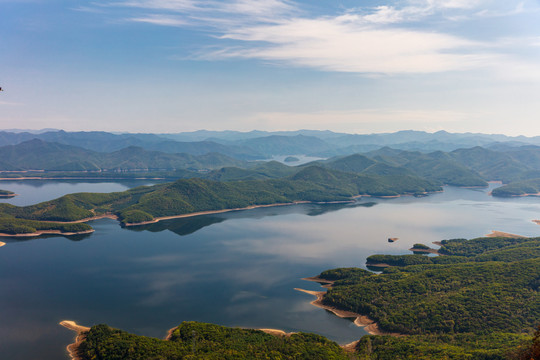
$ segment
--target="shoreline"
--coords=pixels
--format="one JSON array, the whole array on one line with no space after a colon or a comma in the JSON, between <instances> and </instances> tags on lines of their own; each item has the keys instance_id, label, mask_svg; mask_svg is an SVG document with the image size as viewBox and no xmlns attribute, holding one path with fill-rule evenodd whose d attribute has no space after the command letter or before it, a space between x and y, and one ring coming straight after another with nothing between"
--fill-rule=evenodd
<instances>
[{"instance_id":1,"label":"shoreline","mask_svg":"<svg viewBox=\"0 0 540 360\"><path fill-rule=\"evenodd\" d=\"M0 241L0 247L4 246L7 244L5 243Z\"/></svg>"},{"instance_id":2,"label":"shoreline","mask_svg":"<svg viewBox=\"0 0 540 360\"><path fill-rule=\"evenodd\" d=\"M70 236L77 235L81 235L93 233L95 231L94 229L90 229L90 230L78 232L62 232L59 230L43 230L37 231L33 233L15 234L0 233L0 237L35 237L43 235L51 234L56 235Z\"/></svg>"},{"instance_id":3,"label":"shoreline","mask_svg":"<svg viewBox=\"0 0 540 360\"><path fill-rule=\"evenodd\" d=\"M538 193L528 193L518 194L500 195L495 195L495 197L527 197L529 196L534 197L538 197L540 196L540 192L536 192ZM492 192L490 192L487 194L493 196Z\"/></svg>"},{"instance_id":4,"label":"shoreline","mask_svg":"<svg viewBox=\"0 0 540 360\"><path fill-rule=\"evenodd\" d=\"M123 223L123 226L129 227L130 226L138 226L156 223L163 220L192 217L197 216L206 215L217 214L235 211L249 210L257 208L262 208L282 206L288 206L302 204L309 204L314 202L306 201L295 201L297 202L285 203L281 203L261 205L254 205L242 208L223 209L217 210L211 210L184 214L161 217L157 217L152 220L143 222L135 223Z\"/></svg>"},{"instance_id":5,"label":"shoreline","mask_svg":"<svg viewBox=\"0 0 540 360\"><path fill-rule=\"evenodd\" d=\"M36 220L38 221L48 223L73 224L76 223L83 223L87 222L101 219L105 218L109 218L114 220L118 220L118 216L115 215L111 213L107 213L102 215L98 215L91 217L78 220L68 221L60 221L40 220Z\"/></svg>"},{"instance_id":6,"label":"shoreline","mask_svg":"<svg viewBox=\"0 0 540 360\"><path fill-rule=\"evenodd\" d=\"M367 197L388 198L397 198L403 196L415 196L412 194L403 194L399 195L386 197L382 196L362 195L353 196L351 200L329 201L324 202L312 201L296 201L288 203L281 203L258 205L253 205L241 208L224 209L216 210L211 210L191 213L176 215L161 217L157 217L152 220L138 223L123 223L123 226L129 227L130 226L137 226L151 224L164 220L191 217L195 216L216 214L235 211L251 210L251 209L271 207L296 205L301 204L339 204L354 203L357 198Z\"/></svg>"},{"instance_id":7,"label":"shoreline","mask_svg":"<svg viewBox=\"0 0 540 360\"><path fill-rule=\"evenodd\" d=\"M116 177L107 178L105 177L37 177L14 177L13 178L7 177L0 177L0 181L8 181L15 180L13 181L30 180L165 180L168 178L154 177L138 177L134 178Z\"/></svg>"},{"instance_id":8,"label":"shoreline","mask_svg":"<svg viewBox=\"0 0 540 360\"><path fill-rule=\"evenodd\" d=\"M153 224L165 220L193 217L198 216L224 213L228 212L248 210L259 208L275 207L280 206L288 206L302 204L326 204L349 203L354 203L356 198L369 197L376 197L369 195L358 195L352 197L351 200L321 202L313 201L296 201L288 203L281 203L258 205L253 205L241 208L224 209L203 211L183 214L160 217L153 218L153 220L135 223L125 223L121 222L121 225L125 227L139 226ZM38 231L34 233L16 234L10 234L0 233L0 237L34 237L46 234L73 235L85 234L93 232L93 229L88 231L75 233L62 233L57 230L48 230ZM115 220L119 220L118 216L111 213L106 213L106 214L70 221L59 221L37 220L42 222L66 224L75 223L85 223L90 221L108 218ZM375 196L379 198L395 198L403 196L415 196L412 194L402 194L400 195L386 197L382 196Z\"/></svg>"},{"instance_id":9,"label":"shoreline","mask_svg":"<svg viewBox=\"0 0 540 360\"><path fill-rule=\"evenodd\" d=\"M70 330L75 331L77 334L75 338L75 342L70 344L65 347L71 360L81 360L77 354L77 350L81 343L85 340L86 336L85 337L85 333L91 329L88 327L82 326L73 321L67 320L63 320L58 324Z\"/></svg>"},{"instance_id":10,"label":"shoreline","mask_svg":"<svg viewBox=\"0 0 540 360\"><path fill-rule=\"evenodd\" d=\"M371 335L379 335L402 336L404 334L383 332L380 328L378 324L372 319L365 315L345 310L342 310L332 306L325 305L322 303L323 297L326 291L312 291L299 288L295 288L295 290L315 296L317 298L309 303L311 304L328 311L341 318L354 318L353 324L359 327L363 327L366 332ZM318 277L308 277L301 280L320 282L328 282L328 284L323 287L330 289L334 281L325 280ZM347 344L346 346L351 344Z\"/></svg>"}]
</instances>

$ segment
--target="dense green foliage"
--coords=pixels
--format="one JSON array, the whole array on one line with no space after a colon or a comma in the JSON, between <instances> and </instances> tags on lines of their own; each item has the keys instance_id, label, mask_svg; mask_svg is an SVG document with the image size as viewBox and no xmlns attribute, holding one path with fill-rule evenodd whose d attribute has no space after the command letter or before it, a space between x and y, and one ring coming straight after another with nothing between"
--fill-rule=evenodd
<instances>
[{"instance_id":1,"label":"dense green foliage","mask_svg":"<svg viewBox=\"0 0 540 360\"><path fill-rule=\"evenodd\" d=\"M84 342L79 347L79 357L84 360L147 360L158 359L162 360L185 359L304 359L308 360L317 359L349 359L346 353L336 344L319 335L299 333L288 336L273 336L258 330L231 328L216 325L193 322L184 322L174 330L169 341L134 335L102 325L93 326L87 334Z\"/></svg>"},{"instance_id":2,"label":"dense green foliage","mask_svg":"<svg viewBox=\"0 0 540 360\"><path fill-rule=\"evenodd\" d=\"M155 218L153 216L143 211L139 210L129 210L122 213L122 218L123 222L127 224L132 223L140 223L150 221L151 221Z\"/></svg>"},{"instance_id":3,"label":"dense green foliage","mask_svg":"<svg viewBox=\"0 0 540 360\"><path fill-rule=\"evenodd\" d=\"M372 255L367 258L367 265L369 266L375 264L387 264L393 266L403 266L423 264L428 264L433 263L429 257L422 255L418 255Z\"/></svg>"},{"instance_id":4,"label":"dense green foliage","mask_svg":"<svg viewBox=\"0 0 540 360\"><path fill-rule=\"evenodd\" d=\"M171 216L204 211L241 208L257 205L264 205L302 201L320 202L335 201L351 201L354 195L393 196L400 194L413 194L439 190L440 188L427 181L410 176L399 178L370 175L344 173L310 165L291 176L280 179L252 180L221 182L197 178L182 179L172 183L138 187L124 192L102 193L78 193L66 195L57 199L30 206L20 207L7 204L0 204L0 214L8 215L14 218L32 220L63 221L79 220L106 213L115 213L124 224L151 220L156 217Z\"/></svg>"},{"instance_id":5,"label":"dense green foliage","mask_svg":"<svg viewBox=\"0 0 540 360\"><path fill-rule=\"evenodd\" d=\"M47 222L31 220L18 219L8 216L0 216L0 233L11 234L18 234L35 233L36 231L51 230L57 230L63 233L75 233L88 231L93 229L88 224L82 223L69 223L65 224L61 223Z\"/></svg>"},{"instance_id":6,"label":"dense green foliage","mask_svg":"<svg viewBox=\"0 0 540 360\"><path fill-rule=\"evenodd\" d=\"M364 336L356 346L357 356L362 360L374 359L381 360L403 360L407 359L432 360L452 359L457 360L503 360L512 358L518 349L525 346L530 339L529 335L506 333L492 333L487 335L465 334L421 335L415 335L399 337L387 336Z\"/></svg>"},{"instance_id":7,"label":"dense green foliage","mask_svg":"<svg viewBox=\"0 0 540 360\"><path fill-rule=\"evenodd\" d=\"M480 238L468 241L461 239L443 241L441 251L451 255L435 257L416 255L393 256L389 255L375 255L368 258L368 262L383 262L397 267L386 268L381 275L358 276L357 269L339 269L321 274L322 279L329 273L332 279L338 279L323 300L325 304L367 315L377 321L382 330L409 334L473 333L482 334L499 331L519 333L532 331L540 318L540 238L523 239L491 238Z\"/></svg>"},{"instance_id":8,"label":"dense green foliage","mask_svg":"<svg viewBox=\"0 0 540 360\"><path fill-rule=\"evenodd\" d=\"M511 183L507 185L497 188L492 191L492 195L501 197L518 196L523 196L531 194L537 195L536 194L540 193L540 178L539 178Z\"/></svg>"}]
</instances>

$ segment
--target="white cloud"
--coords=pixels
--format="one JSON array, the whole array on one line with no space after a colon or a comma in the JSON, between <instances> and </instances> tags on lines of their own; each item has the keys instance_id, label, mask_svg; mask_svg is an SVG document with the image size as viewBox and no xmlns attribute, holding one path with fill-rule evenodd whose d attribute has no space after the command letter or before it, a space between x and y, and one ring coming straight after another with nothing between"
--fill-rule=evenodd
<instances>
[{"instance_id":1,"label":"white cloud","mask_svg":"<svg viewBox=\"0 0 540 360\"><path fill-rule=\"evenodd\" d=\"M185 26L187 21L169 16L151 15L153 16L134 18L130 18L129 21L147 23L156 25L169 26Z\"/></svg>"},{"instance_id":2,"label":"white cloud","mask_svg":"<svg viewBox=\"0 0 540 360\"><path fill-rule=\"evenodd\" d=\"M108 6L134 8L151 13L128 17L128 21L167 26L203 28L217 40L214 46L203 46L192 58L209 60L232 59L253 59L291 66L306 67L327 71L350 72L369 74L393 74L430 73L479 69L494 66L500 68L499 62L510 57L503 57L504 50L497 41L487 42L474 41L462 36L454 35L423 26L414 28L415 23L424 25L426 19L440 21L458 21L476 16L485 17L503 10L500 0L410 0L394 5L383 5L373 8L356 8L332 15L310 17L301 11L298 4L285 0L230 0L226 1L206 0L128 0L108 3ZM522 12L525 7L521 2L511 12Z\"/></svg>"}]
</instances>

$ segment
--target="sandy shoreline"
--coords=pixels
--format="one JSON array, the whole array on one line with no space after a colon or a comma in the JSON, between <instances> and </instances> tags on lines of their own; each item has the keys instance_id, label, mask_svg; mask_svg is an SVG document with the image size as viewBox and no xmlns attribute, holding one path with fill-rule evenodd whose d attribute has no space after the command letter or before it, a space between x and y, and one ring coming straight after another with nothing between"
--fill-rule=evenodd
<instances>
[{"instance_id":1,"label":"sandy shoreline","mask_svg":"<svg viewBox=\"0 0 540 360\"><path fill-rule=\"evenodd\" d=\"M5 243L0 241L0 247L4 246L7 244Z\"/></svg>"},{"instance_id":2,"label":"sandy shoreline","mask_svg":"<svg viewBox=\"0 0 540 360\"><path fill-rule=\"evenodd\" d=\"M80 235L93 233L96 230L92 229L91 229L89 230L78 232L62 232L59 230L45 230L37 231L33 233L15 234L0 233L0 237L35 237L48 234L59 235L67 236Z\"/></svg>"},{"instance_id":3,"label":"sandy shoreline","mask_svg":"<svg viewBox=\"0 0 540 360\"><path fill-rule=\"evenodd\" d=\"M26 180L164 180L168 178L152 177L139 177L135 178L117 177L106 178L102 177L12 177L14 178L6 177L0 177L0 181L4 181L19 180L17 181Z\"/></svg>"},{"instance_id":4,"label":"sandy shoreline","mask_svg":"<svg viewBox=\"0 0 540 360\"><path fill-rule=\"evenodd\" d=\"M540 220L532 220L532 222L537 223L535 224L540 225Z\"/></svg>"},{"instance_id":5,"label":"sandy shoreline","mask_svg":"<svg viewBox=\"0 0 540 360\"><path fill-rule=\"evenodd\" d=\"M363 327L365 331L372 335L384 335L401 336L403 334L383 332L375 321L364 315L349 311L339 309L331 306L325 305L322 303L323 297L326 291L314 291L297 288L294 289L314 296L317 298L309 303L315 306L327 310L339 317L344 318L355 318L354 323L356 326ZM329 283L323 287L330 288L333 282L316 277L312 277L308 278L303 278L303 280L319 282L327 282ZM344 346L350 346L350 344Z\"/></svg>"},{"instance_id":6,"label":"sandy shoreline","mask_svg":"<svg viewBox=\"0 0 540 360\"><path fill-rule=\"evenodd\" d=\"M372 335L394 335L382 332L374 321L366 316L356 313L349 311L341 310L334 307L322 304L322 300L324 295L327 291L313 291L297 288L295 290L306 293L312 295L317 298L309 303L323 309L331 312L335 315L341 318L354 318L354 324L359 327L364 327L365 331Z\"/></svg>"},{"instance_id":7,"label":"sandy shoreline","mask_svg":"<svg viewBox=\"0 0 540 360\"><path fill-rule=\"evenodd\" d=\"M66 349L69 355L72 360L81 360L77 355L77 350L80 345L85 339L85 333L91 328L79 325L73 321L65 320L58 323L62 326L68 329L76 332L77 334L75 338L75 342L67 346Z\"/></svg>"},{"instance_id":8,"label":"sandy shoreline","mask_svg":"<svg viewBox=\"0 0 540 360\"><path fill-rule=\"evenodd\" d=\"M84 223L90 221L97 220L105 218L109 218L114 220L118 220L118 216L115 215L110 213L107 213L102 215L98 215L91 217L78 220L68 221L55 221L43 220L39 220L37 221L48 223L73 224L76 223Z\"/></svg>"},{"instance_id":9,"label":"sandy shoreline","mask_svg":"<svg viewBox=\"0 0 540 360\"><path fill-rule=\"evenodd\" d=\"M492 232L488 234L485 235L485 237L498 237L517 238L526 238L528 237L509 233L498 231L492 230Z\"/></svg>"},{"instance_id":10,"label":"sandy shoreline","mask_svg":"<svg viewBox=\"0 0 540 360\"><path fill-rule=\"evenodd\" d=\"M271 204L263 205L254 205L242 208L223 209L217 210L213 210L197 212L184 214L161 217L154 218L154 220L137 223L124 223L124 226L137 226L151 224L164 220L192 217L196 216L205 215L216 214L235 211L249 210L257 208L262 208L282 206L288 206L300 204L308 204L313 202L305 201L296 201L298 202L284 203Z\"/></svg>"}]
</instances>

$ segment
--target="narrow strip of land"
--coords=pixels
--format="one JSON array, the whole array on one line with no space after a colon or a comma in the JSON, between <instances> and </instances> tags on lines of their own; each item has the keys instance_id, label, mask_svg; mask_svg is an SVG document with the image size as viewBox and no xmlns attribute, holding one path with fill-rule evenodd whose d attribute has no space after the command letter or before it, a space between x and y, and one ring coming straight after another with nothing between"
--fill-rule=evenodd
<instances>
[{"instance_id":1,"label":"narrow strip of land","mask_svg":"<svg viewBox=\"0 0 540 360\"><path fill-rule=\"evenodd\" d=\"M75 338L75 342L67 346L66 349L69 355L72 360L81 360L77 355L77 350L80 345L85 339L85 333L91 329L88 327L82 326L73 321L65 320L58 323L68 329L76 332L77 334Z\"/></svg>"},{"instance_id":2,"label":"narrow strip of land","mask_svg":"<svg viewBox=\"0 0 540 360\"><path fill-rule=\"evenodd\" d=\"M125 223L124 226L137 226L151 224L164 220L183 218L205 215L216 214L235 211L249 210L257 208L262 208L282 206L288 206L292 205L313 203L309 201L295 201L297 202L285 203L281 203L262 205L254 205L246 207L240 208L225 209L215 210L196 212L184 214L169 216L161 217L157 217L152 220L143 222L135 223Z\"/></svg>"},{"instance_id":3,"label":"narrow strip of land","mask_svg":"<svg viewBox=\"0 0 540 360\"><path fill-rule=\"evenodd\" d=\"M93 229L89 229L91 230L87 230L79 232L63 232L59 230L40 230L32 233L10 234L4 233L0 233L0 237L35 237L48 234L59 235L67 236L80 235L89 234L94 232L95 230Z\"/></svg>"}]
</instances>

